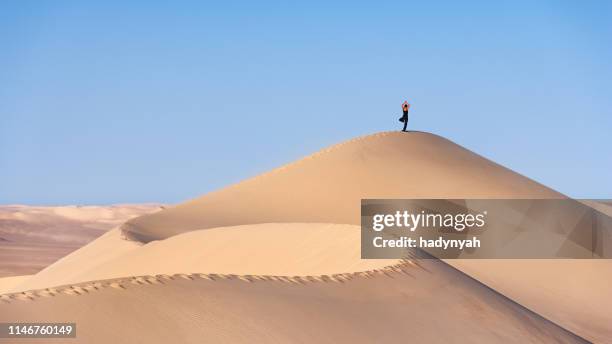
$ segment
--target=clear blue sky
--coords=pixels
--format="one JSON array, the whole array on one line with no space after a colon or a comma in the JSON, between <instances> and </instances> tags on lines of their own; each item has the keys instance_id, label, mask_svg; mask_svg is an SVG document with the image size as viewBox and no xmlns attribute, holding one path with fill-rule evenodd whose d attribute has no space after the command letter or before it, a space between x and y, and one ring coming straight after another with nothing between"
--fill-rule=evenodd
<instances>
[{"instance_id":1,"label":"clear blue sky","mask_svg":"<svg viewBox=\"0 0 612 344\"><path fill-rule=\"evenodd\" d=\"M354 136L399 128L400 103L405 99L412 101L411 128L438 133L480 154L571 196L586 198L612 198L612 6L610 1L528 1L376 1L316 2L246 2L96 1L1 1L0 6L0 203L53 204L85 204L139 202L178 202L247 178Z\"/></svg>"}]
</instances>

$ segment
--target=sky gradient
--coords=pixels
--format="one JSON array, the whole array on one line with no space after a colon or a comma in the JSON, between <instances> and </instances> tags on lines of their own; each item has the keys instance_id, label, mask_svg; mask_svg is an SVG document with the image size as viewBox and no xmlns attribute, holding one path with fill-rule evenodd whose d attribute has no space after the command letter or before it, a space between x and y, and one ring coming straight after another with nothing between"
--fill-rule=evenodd
<instances>
[{"instance_id":1,"label":"sky gradient","mask_svg":"<svg viewBox=\"0 0 612 344\"><path fill-rule=\"evenodd\" d=\"M354 136L399 129L400 103L407 98L412 104L410 128L437 133L492 160L566 194L579 198L612 198L612 42L612 4L607 1L514 1L510 2L464 1L309 2L299 5L282 2L133 2L9 1L0 3L0 204L98 204L144 202L177 203L277 167Z\"/></svg>"}]
</instances>

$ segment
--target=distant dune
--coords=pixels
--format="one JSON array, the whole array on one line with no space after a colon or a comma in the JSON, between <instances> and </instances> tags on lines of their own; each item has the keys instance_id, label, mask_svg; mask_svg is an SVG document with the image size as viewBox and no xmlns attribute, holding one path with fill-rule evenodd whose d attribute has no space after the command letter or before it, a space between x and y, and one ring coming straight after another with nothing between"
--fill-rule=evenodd
<instances>
[{"instance_id":1,"label":"distant dune","mask_svg":"<svg viewBox=\"0 0 612 344\"><path fill-rule=\"evenodd\" d=\"M612 337L610 283L612 265L608 261L520 260L494 261L489 265L481 261L448 261L480 282L439 260L365 261L359 259L360 198L561 198L565 196L433 134L388 132L351 140L275 170L177 206L131 220L11 288L13 292L0 298L0 321L33 321L46 319L78 321L80 334L77 343L129 343L137 340L152 343L180 342L361 342L494 343L580 343L586 340L602 343Z\"/></svg>"},{"instance_id":2,"label":"distant dune","mask_svg":"<svg viewBox=\"0 0 612 344\"><path fill-rule=\"evenodd\" d=\"M30 274L36 273L53 262L98 237L107 231L133 217L145 214L160 209L158 205L145 205L86 206L54 206L42 207L18 205L0 206L0 277Z\"/></svg>"}]
</instances>

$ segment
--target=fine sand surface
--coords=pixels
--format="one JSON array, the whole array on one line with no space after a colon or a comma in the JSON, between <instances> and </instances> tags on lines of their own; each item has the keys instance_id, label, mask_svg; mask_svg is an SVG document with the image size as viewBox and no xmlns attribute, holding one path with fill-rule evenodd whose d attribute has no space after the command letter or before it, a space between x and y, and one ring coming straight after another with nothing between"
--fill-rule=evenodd
<instances>
[{"instance_id":1,"label":"fine sand surface","mask_svg":"<svg viewBox=\"0 0 612 344\"><path fill-rule=\"evenodd\" d=\"M111 231L93 243L82 248L31 278L14 287L9 291L20 291L97 280L130 276L185 273L214 273L244 275L269 275L292 276L327 275L377 269L398 263L398 260L360 260L360 227L351 225L315 224L286 224L278 223L238 226L188 232L165 240L152 242L145 245L121 239L118 230Z\"/></svg>"},{"instance_id":2,"label":"fine sand surface","mask_svg":"<svg viewBox=\"0 0 612 344\"><path fill-rule=\"evenodd\" d=\"M332 278L327 276L317 279L296 279L266 278L254 276L242 279L230 276L193 275L148 277L94 283L17 295L4 296L0 301L0 322L64 321L77 323L77 338L63 341L73 343L351 343L587 343L580 338L491 290L440 261L428 260L415 265L405 262L392 270L369 274L353 274ZM19 340L24 343L39 343L41 339Z\"/></svg>"},{"instance_id":3,"label":"fine sand surface","mask_svg":"<svg viewBox=\"0 0 612 344\"><path fill-rule=\"evenodd\" d=\"M16 286L23 283L28 279L32 277L32 275L25 275L21 276L17 276L5 277L0 278L0 294L8 293L13 291Z\"/></svg>"},{"instance_id":4,"label":"fine sand surface","mask_svg":"<svg viewBox=\"0 0 612 344\"><path fill-rule=\"evenodd\" d=\"M102 281L79 287L4 296L0 309L0 321L70 320L79 322L79 340L86 342L170 342L180 338L179 342L272 342L405 342L407 338L416 342L443 343L547 343L582 342L573 333L594 342L607 343L610 333L612 314L606 306L611 297L606 294L612 272L609 265L593 261L576 262L517 260L457 266L518 302L522 307L437 259L401 264L410 268L409 274L381 268L378 261L360 261L357 257L361 198L560 198L564 196L436 135L415 132L405 133L394 132L377 134L348 141L276 170L157 213L133 219L12 288L16 290L38 289L114 277L127 277L126 281L104 289ZM154 279L129 279L133 274L218 273L242 275L228 280L185 276L168 280L161 276ZM357 275L349 281L340 275L333 281L320 275L344 274L371 269L377 270L374 276ZM266 275L308 276L282 282L266 280Z\"/></svg>"},{"instance_id":5,"label":"fine sand surface","mask_svg":"<svg viewBox=\"0 0 612 344\"><path fill-rule=\"evenodd\" d=\"M607 201L584 200L583 200L581 200L582 203L591 207L592 208L597 210L602 213L607 215L612 216L612 204Z\"/></svg>"},{"instance_id":6,"label":"fine sand surface","mask_svg":"<svg viewBox=\"0 0 612 344\"><path fill-rule=\"evenodd\" d=\"M610 343L612 338L612 260L574 260L568 259L546 260L524 260L504 259L494 260L480 259L478 260L447 260L446 262L515 301L530 308L546 318L551 320L595 343Z\"/></svg>"},{"instance_id":7,"label":"fine sand surface","mask_svg":"<svg viewBox=\"0 0 612 344\"><path fill-rule=\"evenodd\" d=\"M127 236L144 241L161 239L191 230L251 223L272 222L318 222L360 224L359 207L361 198L566 198L561 194L480 156L439 136L418 132L405 133L392 132L377 134L348 141L273 171L154 214L133 219L122 227ZM494 280L487 279L487 283L493 288L511 283L517 285L515 293L505 288L507 295L521 301L523 305L535 311L544 313L552 320L586 337L599 342L610 337L610 326L601 326L612 323L612 311L599 305L612 303L612 296L598 292L610 287L611 265L589 260L569 264L561 259L548 262L528 260L513 260L499 263L504 269L497 272ZM541 268L546 269L545 288L532 288L530 277L539 275ZM473 276L480 277L478 261L471 261L460 266ZM578 268L589 277L576 279L572 269ZM485 276L493 269L482 267ZM568 303L571 294L576 296Z\"/></svg>"},{"instance_id":8,"label":"fine sand surface","mask_svg":"<svg viewBox=\"0 0 612 344\"><path fill-rule=\"evenodd\" d=\"M384 132L345 142L265 174L156 213L131 220L124 227L124 231L132 237L142 241L162 239L190 230L247 224L278 222L290 223L301 222L336 223L360 225L360 199L368 198L565 198L561 194L480 156L442 137L423 132Z\"/></svg>"},{"instance_id":9,"label":"fine sand surface","mask_svg":"<svg viewBox=\"0 0 612 344\"><path fill-rule=\"evenodd\" d=\"M35 273L64 256L88 243L110 229L119 225L132 217L139 216L160 209L159 205L148 205L143 205L85 206L69 206L43 207L16 205L0 206L0 277L22 275Z\"/></svg>"}]
</instances>

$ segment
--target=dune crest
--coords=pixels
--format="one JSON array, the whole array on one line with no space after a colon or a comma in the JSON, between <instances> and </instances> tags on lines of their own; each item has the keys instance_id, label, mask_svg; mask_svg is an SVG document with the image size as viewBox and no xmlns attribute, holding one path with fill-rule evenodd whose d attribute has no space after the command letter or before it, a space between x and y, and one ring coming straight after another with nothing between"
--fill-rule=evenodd
<instances>
[{"instance_id":1,"label":"dune crest","mask_svg":"<svg viewBox=\"0 0 612 344\"><path fill-rule=\"evenodd\" d=\"M69 341L77 343L131 343L137 341L149 343L201 343L203 339L212 342L247 343L258 342L368 343L377 342L404 342L408 337L411 341L428 343L471 342L504 343L528 342L541 343L588 343L581 338L537 315L440 262L431 259L418 266L404 262L390 269L332 276L320 276L316 279L306 277L213 275L191 274L143 276L51 288L3 296L0 300L0 321L44 321L50 318L60 321L77 323L77 338ZM35 343L37 339L23 341Z\"/></svg>"},{"instance_id":2,"label":"dune crest","mask_svg":"<svg viewBox=\"0 0 612 344\"><path fill-rule=\"evenodd\" d=\"M560 342L564 343L601 342L610 337L609 280L612 265L540 260L535 264L529 260L504 261L502 273L478 261L451 261L453 265L486 283L492 290L439 260L424 260L406 273L398 273L410 262L383 262L391 267L357 259L361 198L565 198L565 196L438 136L419 132L387 132L350 140L283 167L179 205L129 221L25 281L15 290L42 289L67 283L67 295L36 299L37 302L13 302L13 298L29 300L35 297L27 292L12 294L2 307L25 320L66 309L65 316L77 311L86 327L95 322L118 323L112 316L118 307L128 314L146 314L146 320L120 319L135 327L116 339L87 328L107 341L122 341L152 326L174 331L163 326L164 318L157 317L154 309L180 307L171 319L188 321L185 331L197 337L182 338L184 342L198 342L201 334L220 342L231 333L233 343L249 338L320 342L333 341L377 342L370 329L393 335L382 339L412 338L418 341L446 343L464 335L469 342ZM302 283L306 278L336 275L340 280L354 276L344 283ZM234 319L203 328L197 320L182 319L186 311L196 319ZM127 277L93 293L86 292L112 277ZM571 272L584 264L589 278L575 279ZM82 308L96 305L101 314L87 314ZM537 280L538 289L531 282L545 268L546 278ZM262 323L245 322L245 308L249 317ZM381 273L355 275L361 269ZM318 333L303 332L316 327ZM249 239L258 244L248 247Z\"/></svg>"},{"instance_id":3,"label":"dune crest","mask_svg":"<svg viewBox=\"0 0 612 344\"><path fill-rule=\"evenodd\" d=\"M201 197L156 213L132 219L122 226L124 233L135 240L147 241L164 239L187 231L236 225L279 222L286 223L303 223L310 222L360 225L359 202L361 198L564 198L564 196L540 184L486 159L440 136L421 132L400 133L396 132L384 132L355 139L336 145L290 164Z\"/></svg>"},{"instance_id":4,"label":"dune crest","mask_svg":"<svg viewBox=\"0 0 612 344\"><path fill-rule=\"evenodd\" d=\"M421 132L384 132L355 139L330 147L310 156L264 174L156 213L135 218L122 225L122 230L132 239L144 241L164 239L188 231L253 223L294 222L321 222L360 225L360 199L367 198L526 198L562 199L566 196L506 168L439 136ZM504 291L506 295L535 311L579 334L596 341L611 335L605 324L612 322L612 314L599 306L603 301L607 306L612 300L603 292L609 284L609 276L612 272L612 264L584 261L569 264L561 260L545 261L514 260L505 265L505 273L497 273L491 279L488 265L475 261L465 261L453 265L475 277L482 277L490 287ZM542 282L539 289L532 288L530 281L542 269L547 270L547 280ZM570 270L578 267L595 275L587 279L573 279ZM588 317L579 316L585 307L592 310Z\"/></svg>"},{"instance_id":5,"label":"dune crest","mask_svg":"<svg viewBox=\"0 0 612 344\"><path fill-rule=\"evenodd\" d=\"M118 230L114 230L15 287L13 291L27 290L67 284L131 276L186 273L213 273L243 275L307 276L340 274L379 269L397 264L399 259L360 260L360 230L359 226L326 224L289 224L277 223L231 227L194 231L144 245L131 241L122 239Z\"/></svg>"}]
</instances>

